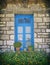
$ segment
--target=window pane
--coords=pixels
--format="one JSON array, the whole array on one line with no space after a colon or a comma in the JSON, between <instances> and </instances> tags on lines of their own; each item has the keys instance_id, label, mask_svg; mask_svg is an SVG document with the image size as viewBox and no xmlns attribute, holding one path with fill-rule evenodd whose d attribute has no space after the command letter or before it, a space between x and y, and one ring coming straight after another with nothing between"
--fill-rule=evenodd
<instances>
[{"instance_id":1,"label":"window pane","mask_svg":"<svg viewBox=\"0 0 50 65\"><path fill-rule=\"evenodd\" d=\"M31 28L32 27L28 26L26 28L26 33L31 33Z\"/></svg>"},{"instance_id":2,"label":"window pane","mask_svg":"<svg viewBox=\"0 0 50 65\"><path fill-rule=\"evenodd\" d=\"M23 40L23 35L22 34L18 34L18 38L19 42L21 40Z\"/></svg>"},{"instance_id":3,"label":"window pane","mask_svg":"<svg viewBox=\"0 0 50 65\"><path fill-rule=\"evenodd\" d=\"M28 18L24 18L25 23L30 23L30 19Z\"/></svg>"},{"instance_id":4,"label":"window pane","mask_svg":"<svg viewBox=\"0 0 50 65\"><path fill-rule=\"evenodd\" d=\"M26 40L30 41L31 37L31 35L30 34L26 34Z\"/></svg>"},{"instance_id":5,"label":"window pane","mask_svg":"<svg viewBox=\"0 0 50 65\"><path fill-rule=\"evenodd\" d=\"M20 26L18 28L18 33L23 33L23 28L24 27Z\"/></svg>"},{"instance_id":6,"label":"window pane","mask_svg":"<svg viewBox=\"0 0 50 65\"><path fill-rule=\"evenodd\" d=\"M18 23L23 23L23 19L21 18L19 18L18 21Z\"/></svg>"}]
</instances>

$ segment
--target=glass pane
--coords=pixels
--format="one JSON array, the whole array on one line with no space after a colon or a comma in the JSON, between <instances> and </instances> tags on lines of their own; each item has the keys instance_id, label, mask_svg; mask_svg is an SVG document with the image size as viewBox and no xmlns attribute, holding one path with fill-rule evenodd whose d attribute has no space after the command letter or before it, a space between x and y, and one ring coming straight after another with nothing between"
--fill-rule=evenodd
<instances>
[{"instance_id":1,"label":"glass pane","mask_svg":"<svg viewBox=\"0 0 50 65\"><path fill-rule=\"evenodd\" d=\"M23 19L21 18L19 18L18 21L19 23L23 23Z\"/></svg>"},{"instance_id":2,"label":"glass pane","mask_svg":"<svg viewBox=\"0 0 50 65\"><path fill-rule=\"evenodd\" d=\"M23 28L24 27L20 26L18 28L18 33L23 33Z\"/></svg>"},{"instance_id":3,"label":"glass pane","mask_svg":"<svg viewBox=\"0 0 50 65\"><path fill-rule=\"evenodd\" d=\"M31 35L30 34L26 34L26 46L30 46L31 44Z\"/></svg>"},{"instance_id":4,"label":"glass pane","mask_svg":"<svg viewBox=\"0 0 50 65\"><path fill-rule=\"evenodd\" d=\"M23 35L22 34L18 34L18 38L19 42L21 40L23 40Z\"/></svg>"},{"instance_id":5,"label":"glass pane","mask_svg":"<svg viewBox=\"0 0 50 65\"><path fill-rule=\"evenodd\" d=\"M32 27L28 26L26 28L26 33L31 33L31 28Z\"/></svg>"},{"instance_id":6,"label":"glass pane","mask_svg":"<svg viewBox=\"0 0 50 65\"><path fill-rule=\"evenodd\" d=\"M30 19L28 18L24 18L25 23L30 23Z\"/></svg>"},{"instance_id":7,"label":"glass pane","mask_svg":"<svg viewBox=\"0 0 50 65\"><path fill-rule=\"evenodd\" d=\"M26 40L29 41L30 41L31 37L31 35L30 34L26 34Z\"/></svg>"}]
</instances>

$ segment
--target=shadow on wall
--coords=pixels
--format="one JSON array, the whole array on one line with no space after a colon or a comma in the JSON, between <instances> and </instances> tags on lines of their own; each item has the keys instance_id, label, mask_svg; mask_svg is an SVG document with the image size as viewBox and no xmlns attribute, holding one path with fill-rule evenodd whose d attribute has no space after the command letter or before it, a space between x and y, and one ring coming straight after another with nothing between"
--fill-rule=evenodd
<instances>
[{"instance_id":1,"label":"shadow on wall","mask_svg":"<svg viewBox=\"0 0 50 65\"><path fill-rule=\"evenodd\" d=\"M7 4L7 0L0 0L0 52L2 49L3 44L2 41L3 41L2 36L4 33L2 29L4 26L4 22L2 21L2 17L1 17L3 13L4 15L4 10L1 10L5 8L6 8Z\"/></svg>"},{"instance_id":2,"label":"shadow on wall","mask_svg":"<svg viewBox=\"0 0 50 65\"><path fill-rule=\"evenodd\" d=\"M50 10L48 10L49 18L50 20ZM49 24L48 28L50 31L50 21L49 19ZM49 30L48 38L50 39L50 32ZM50 50L50 40L48 44L49 48ZM50 52L49 53L50 55Z\"/></svg>"},{"instance_id":3,"label":"shadow on wall","mask_svg":"<svg viewBox=\"0 0 50 65\"><path fill-rule=\"evenodd\" d=\"M3 14L1 10L0 11L0 53L2 51L2 47L3 45L2 40L3 42L2 36L4 33L2 29L4 26L3 25L5 24L3 24L1 15Z\"/></svg>"},{"instance_id":4,"label":"shadow on wall","mask_svg":"<svg viewBox=\"0 0 50 65\"><path fill-rule=\"evenodd\" d=\"M50 10L48 10L49 18L49 23L48 27L49 31L48 38L49 39L47 44L49 48L48 59L48 65L50 65Z\"/></svg>"},{"instance_id":5,"label":"shadow on wall","mask_svg":"<svg viewBox=\"0 0 50 65\"><path fill-rule=\"evenodd\" d=\"M0 18L0 39L1 41L2 32L1 34L2 29L1 24L1 16ZM2 46L0 42L0 51L3 49L1 48Z\"/></svg>"}]
</instances>

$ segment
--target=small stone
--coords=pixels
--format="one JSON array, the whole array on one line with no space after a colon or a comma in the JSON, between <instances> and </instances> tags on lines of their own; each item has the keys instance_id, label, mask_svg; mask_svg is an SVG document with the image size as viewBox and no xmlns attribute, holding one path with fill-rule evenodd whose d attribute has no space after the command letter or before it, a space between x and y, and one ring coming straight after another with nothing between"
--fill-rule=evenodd
<instances>
[{"instance_id":1,"label":"small stone","mask_svg":"<svg viewBox=\"0 0 50 65\"><path fill-rule=\"evenodd\" d=\"M9 40L8 42L7 40L7 45L13 45L14 41Z\"/></svg>"},{"instance_id":2,"label":"small stone","mask_svg":"<svg viewBox=\"0 0 50 65\"><path fill-rule=\"evenodd\" d=\"M10 35L10 39L13 40L14 40L14 35Z\"/></svg>"},{"instance_id":3,"label":"small stone","mask_svg":"<svg viewBox=\"0 0 50 65\"><path fill-rule=\"evenodd\" d=\"M3 41L0 41L0 45L3 45Z\"/></svg>"}]
</instances>

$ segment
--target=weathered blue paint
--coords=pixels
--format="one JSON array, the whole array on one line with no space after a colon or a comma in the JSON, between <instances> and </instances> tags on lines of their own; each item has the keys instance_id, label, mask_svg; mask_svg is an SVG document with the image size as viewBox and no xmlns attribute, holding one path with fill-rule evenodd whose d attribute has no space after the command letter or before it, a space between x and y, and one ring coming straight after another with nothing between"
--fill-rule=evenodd
<instances>
[{"instance_id":1,"label":"weathered blue paint","mask_svg":"<svg viewBox=\"0 0 50 65\"><path fill-rule=\"evenodd\" d=\"M15 15L15 42L19 41L22 42L22 46L21 49L24 50L22 49L27 48L28 45L26 44L29 42L32 44L30 45L34 45L34 18L32 14L19 14ZM22 27L24 29L22 31L24 32L18 32L19 28L18 30L18 27ZM23 40L19 40L18 38L18 35L21 35L19 34L23 35L23 38L20 38ZM26 31L26 27L30 27L30 32L27 33ZM28 36L28 40L26 40L26 35L30 35L30 41Z\"/></svg>"}]
</instances>

